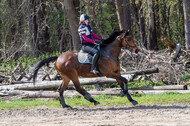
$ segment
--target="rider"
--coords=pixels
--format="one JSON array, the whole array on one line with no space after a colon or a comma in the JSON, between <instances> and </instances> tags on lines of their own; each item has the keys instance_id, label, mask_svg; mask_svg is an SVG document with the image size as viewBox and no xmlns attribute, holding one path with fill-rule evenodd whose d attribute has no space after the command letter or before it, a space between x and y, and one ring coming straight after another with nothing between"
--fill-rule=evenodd
<instances>
[{"instance_id":1,"label":"rider","mask_svg":"<svg viewBox=\"0 0 190 126\"><path fill-rule=\"evenodd\" d=\"M91 71L92 72L96 74L101 73L98 70L98 60L100 56L100 51L97 45L103 44L102 43L103 39L102 39L93 32L89 24L89 16L86 14L82 14L80 17L80 21L79 23L80 25L78 29L78 33L79 33L82 45L82 50L93 55ZM93 38L97 40L95 40L91 39Z\"/></svg>"}]
</instances>

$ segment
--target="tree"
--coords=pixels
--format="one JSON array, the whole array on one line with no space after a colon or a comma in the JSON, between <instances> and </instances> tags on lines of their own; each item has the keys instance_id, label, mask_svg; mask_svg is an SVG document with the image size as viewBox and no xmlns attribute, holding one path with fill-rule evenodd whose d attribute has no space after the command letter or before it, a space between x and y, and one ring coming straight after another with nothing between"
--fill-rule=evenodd
<instances>
[{"instance_id":1,"label":"tree","mask_svg":"<svg viewBox=\"0 0 190 126\"><path fill-rule=\"evenodd\" d=\"M148 48L150 50L158 50L157 39L156 31L155 18L154 4L154 0L148 0L148 12L149 16L148 21L148 38L147 36Z\"/></svg>"},{"instance_id":2,"label":"tree","mask_svg":"<svg viewBox=\"0 0 190 126\"><path fill-rule=\"evenodd\" d=\"M115 0L116 10L117 15L119 23L120 30L123 30L124 26L123 24L124 24L123 10L122 8L124 8L122 6L123 0Z\"/></svg>"},{"instance_id":3,"label":"tree","mask_svg":"<svg viewBox=\"0 0 190 126\"><path fill-rule=\"evenodd\" d=\"M36 39L39 39L39 43L40 42L38 46L39 51L44 53L49 52L50 52L50 38L48 24L48 19L46 11L46 0L41 0L38 4L37 20L38 26L38 38Z\"/></svg>"},{"instance_id":4,"label":"tree","mask_svg":"<svg viewBox=\"0 0 190 126\"><path fill-rule=\"evenodd\" d=\"M190 50L190 1L188 0L183 0L184 10L184 14L185 24L184 22L185 28L185 37L186 49L189 50Z\"/></svg>"},{"instance_id":5,"label":"tree","mask_svg":"<svg viewBox=\"0 0 190 126\"><path fill-rule=\"evenodd\" d=\"M161 22L162 28L163 33L161 34L167 35L167 26L168 28L167 24L168 20L167 15L167 10L166 1L164 0L161 1L161 6L160 6L162 18Z\"/></svg>"},{"instance_id":6,"label":"tree","mask_svg":"<svg viewBox=\"0 0 190 126\"><path fill-rule=\"evenodd\" d=\"M145 19L143 13L143 11L142 0L138 0L137 9L139 13L138 13L136 17L139 18L137 20L139 23L140 31L140 35L141 41L143 46L147 49L147 42L145 38L146 34L145 29Z\"/></svg>"},{"instance_id":7,"label":"tree","mask_svg":"<svg viewBox=\"0 0 190 126\"><path fill-rule=\"evenodd\" d=\"M30 45L32 53L32 55L38 56L38 54L36 52L37 48L37 44L36 39L37 41L36 37L37 39L37 26L36 19L36 15L34 15L35 11L35 2L32 0L27 0L28 12L28 24L30 36Z\"/></svg>"},{"instance_id":8,"label":"tree","mask_svg":"<svg viewBox=\"0 0 190 126\"><path fill-rule=\"evenodd\" d=\"M123 26L125 30L131 30L131 18L130 5L130 0L124 0L123 3L124 7L123 8L124 19L124 23Z\"/></svg>"},{"instance_id":9,"label":"tree","mask_svg":"<svg viewBox=\"0 0 190 126\"><path fill-rule=\"evenodd\" d=\"M172 41L186 45L186 48L189 49L189 40L190 42L189 33L189 14L190 16L189 7L189 0L175 0L171 1L163 0L79 0L57 0L42 0L38 1L32 0L21 1L17 0L0 0L0 60L17 60L21 57L34 56L38 57L39 55L47 52L60 51L60 52L74 49L77 50L80 48L80 42L77 28L78 30L79 15L86 12L90 17L90 24L98 35L104 38L108 37L113 31L127 29L133 30L132 34L135 40L143 43L142 45L148 49L155 50L167 47L161 43L160 44L159 34L164 35L171 39ZM65 5L65 9L62 9L63 5Z\"/></svg>"},{"instance_id":10,"label":"tree","mask_svg":"<svg viewBox=\"0 0 190 126\"><path fill-rule=\"evenodd\" d=\"M67 16L69 23L69 28L71 33L73 45L74 45L74 50L78 51L80 48L80 39L78 33L78 24L79 20L78 22L77 17L75 10L73 2L73 0L64 0L64 5L67 15Z\"/></svg>"},{"instance_id":11,"label":"tree","mask_svg":"<svg viewBox=\"0 0 190 126\"><path fill-rule=\"evenodd\" d=\"M50 40L49 29L47 24L46 9L45 0L38 1L28 0L27 0L28 10L28 17L30 36L30 43L32 52L36 57L41 53L49 52L50 50Z\"/></svg>"},{"instance_id":12,"label":"tree","mask_svg":"<svg viewBox=\"0 0 190 126\"><path fill-rule=\"evenodd\" d=\"M88 1L90 0L85 0L85 1L87 4L87 10L89 14L89 16L93 18L93 22L91 19L90 26L92 27L96 26L98 28L99 32L103 38L104 37L106 36L104 34L106 33L103 32L102 25L101 25L99 20L98 19L97 13L95 12L102 12L102 10L96 10L96 3L97 1L96 0L92 0ZM101 6L101 1L98 1L99 2L98 5ZM102 8L100 7L99 7L100 9Z\"/></svg>"},{"instance_id":13,"label":"tree","mask_svg":"<svg viewBox=\"0 0 190 126\"><path fill-rule=\"evenodd\" d=\"M131 20L130 5L130 0L115 0L115 2L117 14L118 19L119 23L120 30L129 30L127 29L131 30Z\"/></svg>"}]
</instances>

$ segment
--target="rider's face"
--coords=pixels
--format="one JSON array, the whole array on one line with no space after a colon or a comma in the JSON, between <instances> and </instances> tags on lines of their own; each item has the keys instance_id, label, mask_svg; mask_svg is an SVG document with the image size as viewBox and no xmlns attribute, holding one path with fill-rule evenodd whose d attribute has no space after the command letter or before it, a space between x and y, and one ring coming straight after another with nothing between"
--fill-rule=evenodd
<instances>
[{"instance_id":1,"label":"rider's face","mask_svg":"<svg viewBox=\"0 0 190 126\"><path fill-rule=\"evenodd\" d=\"M88 24L89 22L88 18L87 20L84 21L85 24Z\"/></svg>"}]
</instances>

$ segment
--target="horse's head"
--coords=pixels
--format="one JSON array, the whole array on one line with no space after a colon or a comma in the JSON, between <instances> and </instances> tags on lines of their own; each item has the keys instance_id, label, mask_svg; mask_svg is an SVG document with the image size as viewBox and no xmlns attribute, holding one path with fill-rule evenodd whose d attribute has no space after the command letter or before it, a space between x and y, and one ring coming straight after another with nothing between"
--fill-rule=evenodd
<instances>
[{"instance_id":1,"label":"horse's head","mask_svg":"<svg viewBox=\"0 0 190 126\"><path fill-rule=\"evenodd\" d=\"M125 31L121 36L121 41L122 47L124 47L131 51L135 51L133 52L138 53L139 50L136 45L132 37L129 33L130 33L129 29L128 31Z\"/></svg>"}]
</instances>

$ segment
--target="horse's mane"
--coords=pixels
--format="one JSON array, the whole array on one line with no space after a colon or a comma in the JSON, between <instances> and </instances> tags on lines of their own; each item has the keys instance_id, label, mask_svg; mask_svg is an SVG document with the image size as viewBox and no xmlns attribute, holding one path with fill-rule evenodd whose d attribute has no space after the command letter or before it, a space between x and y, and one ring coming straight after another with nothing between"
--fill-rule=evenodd
<instances>
[{"instance_id":1,"label":"horse's mane","mask_svg":"<svg viewBox=\"0 0 190 126\"><path fill-rule=\"evenodd\" d=\"M105 46L110 44L111 43L115 40L117 36L121 35L123 32L124 31L115 31L109 36L110 37L105 40L104 41L102 45L100 46Z\"/></svg>"}]
</instances>

